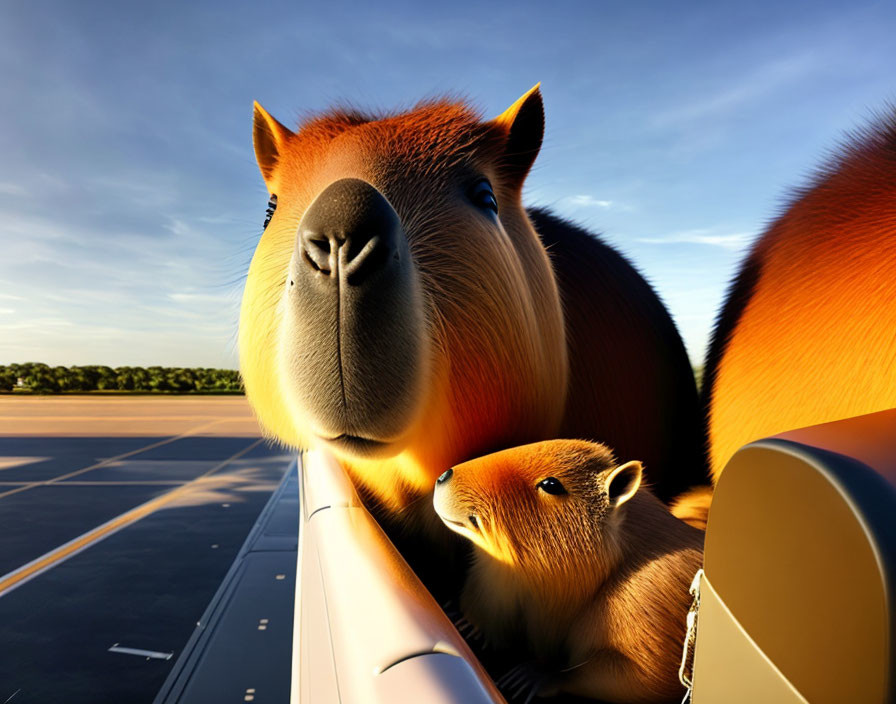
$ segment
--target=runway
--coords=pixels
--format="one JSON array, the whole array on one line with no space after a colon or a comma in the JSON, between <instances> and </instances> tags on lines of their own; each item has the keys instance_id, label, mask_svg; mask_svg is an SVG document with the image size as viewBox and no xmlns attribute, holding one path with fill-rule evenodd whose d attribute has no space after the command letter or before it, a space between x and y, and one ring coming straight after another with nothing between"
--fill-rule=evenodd
<instances>
[{"instance_id":1,"label":"runway","mask_svg":"<svg viewBox=\"0 0 896 704\"><path fill-rule=\"evenodd\" d=\"M262 438L243 397L20 397L0 396L0 654L0 703L151 702L221 582L258 515L293 459L293 454L270 446Z\"/></svg>"}]
</instances>

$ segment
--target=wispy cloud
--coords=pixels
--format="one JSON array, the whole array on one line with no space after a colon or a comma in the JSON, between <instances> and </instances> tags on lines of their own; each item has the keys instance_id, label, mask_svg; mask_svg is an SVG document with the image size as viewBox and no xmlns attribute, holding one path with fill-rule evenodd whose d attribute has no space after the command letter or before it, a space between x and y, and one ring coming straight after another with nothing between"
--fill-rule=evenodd
<instances>
[{"instance_id":1,"label":"wispy cloud","mask_svg":"<svg viewBox=\"0 0 896 704\"><path fill-rule=\"evenodd\" d=\"M169 299L179 302L199 302L222 303L228 303L232 302L232 292L223 292L219 294L189 293L178 292L168 294Z\"/></svg>"},{"instance_id":2,"label":"wispy cloud","mask_svg":"<svg viewBox=\"0 0 896 704\"><path fill-rule=\"evenodd\" d=\"M567 197L567 201L571 206L578 207L593 207L605 209L608 209L614 206L614 202L611 200L599 199L587 194L580 194Z\"/></svg>"},{"instance_id":3,"label":"wispy cloud","mask_svg":"<svg viewBox=\"0 0 896 704\"><path fill-rule=\"evenodd\" d=\"M815 52L805 52L766 63L756 68L735 82L733 86L724 88L704 97L696 99L689 99L682 104L654 112L649 120L654 127L663 128L689 124L693 122L716 117L742 107L752 102L757 102L800 80L823 66Z\"/></svg>"},{"instance_id":4,"label":"wispy cloud","mask_svg":"<svg viewBox=\"0 0 896 704\"><path fill-rule=\"evenodd\" d=\"M0 194L16 196L23 196L27 194L27 190L20 184L11 182L0 182Z\"/></svg>"},{"instance_id":5,"label":"wispy cloud","mask_svg":"<svg viewBox=\"0 0 896 704\"><path fill-rule=\"evenodd\" d=\"M684 243L707 245L732 250L741 250L748 246L756 237L755 233L747 232L739 232L720 234L712 229L696 229L687 231L674 233L664 237L648 238L637 238L636 241L651 244L660 244L664 245Z\"/></svg>"},{"instance_id":6,"label":"wispy cloud","mask_svg":"<svg viewBox=\"0 0 896 704\"><path fill-rule=\"evenodd\" d=\"M233 366L232 342L237 320L238 296L234 286L226 282L226 240L193 223L193 218L161 217L147 224L157 235L142 235L129 222L124 230L116 230L114 213L107 216L110 225L100 232L82 218L65 219L65 214L31 215L0 207L0 236L4 237L7 256L0 260L0 280L5 290L0 295L0 314L3 320L0 336L0 359L4 362L28 359L59 363L106 361L180 364L194 362L212 366Z\"/></svg>"}]
</instances>

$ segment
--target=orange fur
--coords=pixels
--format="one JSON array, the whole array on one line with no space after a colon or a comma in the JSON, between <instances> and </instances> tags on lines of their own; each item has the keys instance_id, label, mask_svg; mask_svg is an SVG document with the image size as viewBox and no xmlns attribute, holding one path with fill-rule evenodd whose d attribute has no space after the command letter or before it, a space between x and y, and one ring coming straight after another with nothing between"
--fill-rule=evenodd
<instances>
[{"instance_id":1,"label":"orange fur","mask_svg":"<svg viewBox=\"0 0 896 704\"><path fill-rule=\"evenodd\" d=\"M705 530L712 498L713 489L709 486L699 486L676 498L669 507L672 515L690 525L701 530Z\"/></svg>"},{"instance_id":2,"label":"orange fur","mask_svg":"<svg viewBox=\"0 0 896 704\"><path fill-rule=\"evenodd\" d=\"M241 368L249 396L264 428L280 439L298 448L315 446L303 421L284 395L274 357L280 321L277 305L298 222L315 195L336 178L357 177L375 183L401 215L427 299L427 312L436 363L431 371L429 400L404 440L405 450L390 459L341 458L368 494L394 511L402 510L431 488L435 476L452 463L502 442L550 433L557 427L563 410L566 369L560 303L547 258L528 222L519 200L519 186L497 172L501 133L465 106L440 102L423 104L410 113L375 119L341 111L311 120L287 140L268 188L278 194L278 209L259 244L248 277L241 318ZM438 196L456 170L475 166L490 175L503 203L503 242L486 228L459 213L457 205ZM462 243L474 248L496 274L486 290L467 275L470 263ZM425 209L419 206L419 193L429 194ZM507 428L507 418L514 418L514 427Z\"/></svg>"},{"instance_id":3,"label":"orange fur","mask_svg":"<svg viewBox=\"0 0 896 704\"><path fill-rule=\"evenodd\" d=\"M704 383L711 467L715 479L736 450L754 440L798 428L896 407L896 159L896 111L852 139L757 242L732 287L708 353Z\"/></svg>"},{"instance_id":4,"label":"orange fur","mask_svg":"<svg viewBox=\"0 0 896 704\"><path fill-rule=\"evenodd\" d=\"M468 618L492 644L556 669L543 694L561 692L616 702L661 702L682 696L677 674L685 628L685 616L690 600L688 586L702 562L702 533L680 522L646 489L634 482L615 503L607 489L621 472L634 472L635 462L618 468L606 446L578 441L555 440L514 448L458 465L436 491L436 507L448 526L472 540L478 549L462 595L461 607ZM548 476L561 481L568 493L550 496L536 487ZM475 516L475 524L464 517Z\"/></svg>"},{"instance_id":5,"label":"orange fur","mask_svg":"<svg viewBox=\"0 0 896 704\"><path fill-rule=\"evenodd\" d=\"M389 438L392 454L369 459L334 449L366 500L393 536L402 531L442 541L446 534L424 499L444 468L489 451L562 434L598 438L648 458L652 480L669 496L693 483L703 470L699 455L696 389L684 349L668 313L648 285L622 257L592 237L540 212L538 233L521 202L522 184L541 142L542 99L535 88L497 119L488 122L466 105L445 101L426 102L407 112L375 116L344 109L305 121L295 134L256 108L256 152L268 189L278 197L278 205L252 260L243 300L240 325L241 369L249 399L267 433L294 447L307 448L321 444L311 420L288 394L277 351L282 343L284 278L294 249L297 225L316 196L337 179L359 178L377 187L400 217L422 293L427 333L426 393L412 422L400 436ZM461 185L472 174L488 177L500 206L495 223L472 212Z\"/></svg>"}]
</instances>

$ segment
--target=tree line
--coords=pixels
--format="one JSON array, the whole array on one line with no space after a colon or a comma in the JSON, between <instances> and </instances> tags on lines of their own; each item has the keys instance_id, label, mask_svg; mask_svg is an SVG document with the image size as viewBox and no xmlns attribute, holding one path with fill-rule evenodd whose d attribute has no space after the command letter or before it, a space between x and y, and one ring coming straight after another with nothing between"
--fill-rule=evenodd
<instances>
[{"instance_id":1,"label":"tree line","mask_svg":"<svg viewBox=\"0 0 896 704\"><path fill-rule=\"evenodd\" d=\"M79 366L52 366L41 363L24 363L0 366L0 392L22 391L36 393L50 393L108 391L185 393L243 393L243 387L238 371L225 369L168 367L154 366L144 368L131 366L113 367L97 365Z\"/></svg>"}]
</instances>

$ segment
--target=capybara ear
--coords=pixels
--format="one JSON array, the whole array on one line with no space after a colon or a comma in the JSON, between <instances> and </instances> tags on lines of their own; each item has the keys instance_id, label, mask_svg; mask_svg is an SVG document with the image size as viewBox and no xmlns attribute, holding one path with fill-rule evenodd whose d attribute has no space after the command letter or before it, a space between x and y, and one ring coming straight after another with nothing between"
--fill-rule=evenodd
<instances>
[{"instance_id":1,"label":"capybara ear","mask_svg":"<svg viewBox=\"0 0 896 704\"><path fill-rule=\"evenodd\" d=\"M258 102L254 102L253 131L253 143L257 161L269 192L274 193L274 174L276 165L285 142L292 133L268 113Z\"/></svg>"},{"instance_id":2,"label":"capybara ear","mask_svg":"<svg viewBox=\"0 0 896 704\"><path fill-rule=\"evenodd\" d=\"M617 507L623 504L634 496L641 484L643 469L641 463L637 461L631 461L618 467L610 472L606 480L607 493L611 507Z\"/></svg>"},{"instance_id":3,"label":"capybara ear","mask_svg":"<svg viewBox=\"0 0 896 704\"><path fill-rule=\"evenodd\" d=\"M490 123L507 134L502 162L505 173L516 185L521 186L540 150L544 132L544 109L539 82L500 115Z\"/></svg>"}]
</instances>

